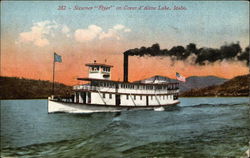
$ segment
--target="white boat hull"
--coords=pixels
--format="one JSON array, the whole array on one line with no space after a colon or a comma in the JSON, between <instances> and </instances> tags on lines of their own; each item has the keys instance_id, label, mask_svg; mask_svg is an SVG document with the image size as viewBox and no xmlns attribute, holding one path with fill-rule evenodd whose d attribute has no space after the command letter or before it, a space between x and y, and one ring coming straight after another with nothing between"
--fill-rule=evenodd
<instances>
[{"instance_id":1,"label":"white boat hull","mask_svg":"<svg viewBox=\"0 0 250 158\"><path fill-rule=\"evenodd\" d=\"M147 106L141 107L135 107L117 106L113 106L95 105L89 105L73 103L63 102L53 101L49 99L48 100L48 113L58 113L62 112L67 113L87 113L106 112L118 112L126 110L131 110L146 109L150 109L161 108L169 106L178 104L180 102L178 101L172 103L172 104L161 106L153 107L155 106L145 107Z\"/></svg>"}]
</instances>

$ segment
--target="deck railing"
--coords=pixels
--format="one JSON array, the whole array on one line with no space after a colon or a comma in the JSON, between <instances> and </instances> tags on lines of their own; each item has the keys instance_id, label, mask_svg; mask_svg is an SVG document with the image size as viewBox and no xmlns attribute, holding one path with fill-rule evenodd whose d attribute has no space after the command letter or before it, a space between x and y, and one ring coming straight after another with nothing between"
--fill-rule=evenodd
<instances>
[{"instance_id":1,"label":"deck railing","mask_svg":"<svg viewBox=\"0 0 250 158\"><path fill-rule=\"evenodd\" d=\"M87 85L76 85L78 86L73 86L73 89L76 90L93 90L97 91L100 90L100 87L93 86Z\"/></svg>"},{"instance_id":2,"label":"deck railing","mask_svg":"<svg viewBox=\"0 0 250 158\"><path fill-rule=\"evenodd\" d=\"M123 88L119 88L117 92L116 89L117 88L111 87L101 87L86 85L78 85L73 87L74 90L85 90L105 92L112 92L125 93L129 93L134 94L132 93L141 94L156 94L167 93L165 92L170 93L178 93L178 88L173 88L169 89L171 88L165 89L137 89Z\"/></svg>"}]
</instances>

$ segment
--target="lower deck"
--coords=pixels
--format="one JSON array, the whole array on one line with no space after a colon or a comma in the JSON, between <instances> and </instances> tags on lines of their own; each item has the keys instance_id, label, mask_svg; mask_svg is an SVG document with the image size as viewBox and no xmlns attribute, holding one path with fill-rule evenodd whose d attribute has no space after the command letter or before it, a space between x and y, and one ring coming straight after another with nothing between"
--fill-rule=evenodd
<instances>
[{"instance_id":1,"label":"lower deck","mask_svg":"<svg viewBox=\"0 0 250 158\"><path fill-rule=\"evenodd\" d=\"M67 101L59 101L51 100L49 97L48 102L48 113L59 113L63 112L68 113L86 113L105 112L117 112L129 110L144 110L155 109L157 112L159 108L162 112L162 107L164 111L164 108L169 106L178 104L180 102L177 100L175 101L170 104L158 106L121 106L123 105L117 106L111 105L93 104L75 103Z\"/></svg>"}]
</instances>

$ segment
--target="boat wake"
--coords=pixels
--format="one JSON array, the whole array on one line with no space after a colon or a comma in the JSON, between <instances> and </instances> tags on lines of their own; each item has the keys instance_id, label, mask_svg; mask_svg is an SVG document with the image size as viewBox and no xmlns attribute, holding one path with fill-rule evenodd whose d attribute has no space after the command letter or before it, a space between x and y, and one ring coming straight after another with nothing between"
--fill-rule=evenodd
<instances>
[{"instance_id":1,"label":"boat wake","mask_svg":"<svg viewBox=\"0 0 250 158\"><path fill-rule=\"evenodd\" d=\"M222 107L233 106L246 105L246 103L233 103L229 104L231 103L227 104L220 104L222 103L214 104L210 104L204 103L206 104L202 103L204 104L198 104L188 105L180 106L181 108L190 107L198 108L209 107Z\"/></svg>"},{"instance_id":2,"label":"boat wake","mask_svg":"<svg viewBox=\"0 0 250 158\"><path fill-rule=\"evenodd\" d=\"M107 151L109 147L106 147L110 140L105 138L111 134L117 138L110 138L114 144L116 146L122 145L127 137L127 134L124 132L131 127L131 122L130 124L118 117L115 117L110 124L109 124L103 129L98 132L84 138L83 136L79 138L62 140L54 142L50 142L35 144L19 147L7 147L1 149L1 157L26 157L24 158L31 157L72 157L72 155L79 157L96 157L97 155L101 156L95 151L112 155L116 153L108 153Z\"/></svg>"},{"instance_id":3,"label":"boat wake","mask_svg":"<svg viewBox=\"0 0 250 158\"><path fill-rule=\"evenodd\" d=\"M160 108L154 108L154 111L162 111L166 110L162 107L158 107Z\"/></svg>"}]
</instances>

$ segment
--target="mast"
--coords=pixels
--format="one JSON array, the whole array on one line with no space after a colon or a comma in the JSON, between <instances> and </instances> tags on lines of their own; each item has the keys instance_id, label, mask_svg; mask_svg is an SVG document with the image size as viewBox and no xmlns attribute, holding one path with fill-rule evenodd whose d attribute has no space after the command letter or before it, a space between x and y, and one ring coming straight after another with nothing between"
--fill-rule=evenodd
<instances>
[{"instance_id":1,"label":"mast","mask_svg":"<svg viewBox=\"0 0 250 158\"><path fill-rule=\"evenodd\" d=\"M62 57L54 52L53 61L53 82L52 91L52 95L54 95L55 89L54 91L55 83L54 85L55 77L55 64L56 62L60 62L61 64L62 60Z\"/></svg>"},{"instance_id":2,"label":"mast","mask_svg":"<svg viewBox=\"0 0 250 158\"><path fill-rule=\"evenodd\" d=\"M52 95L54 95L54 86L55 72L55 54L54 52L53 59L53 78L52 91Z\"/></svg>"}]
</instances>

